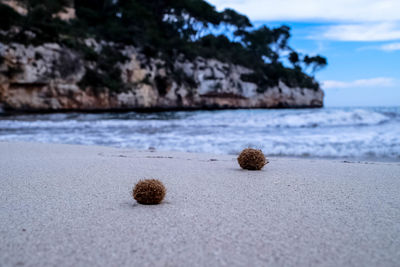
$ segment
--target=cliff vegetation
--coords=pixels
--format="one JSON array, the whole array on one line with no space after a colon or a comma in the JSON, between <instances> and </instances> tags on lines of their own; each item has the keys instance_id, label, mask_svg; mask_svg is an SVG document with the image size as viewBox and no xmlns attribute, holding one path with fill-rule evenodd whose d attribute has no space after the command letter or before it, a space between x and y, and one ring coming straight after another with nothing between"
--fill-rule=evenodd
<instances>
[{"instance_id":1,"label":"cliff vegetation","mask_svg":"<svg viewBox=\"0 0 400 267\"><path fill-rule=\"evenodd\" d=\"M196 82L176 69L175 60L183 55L186 60L194 60L199 57L216 60L242 66L251 70L251 73L242 73L240 79L257 85L257 92L262 93L271 87L278 86L282 82L289 87L308 88L316 91L320 89L317 81L313 78L314 72L326 66L327 62L323 56L302 55L289 46L290 28L286 26L271 28L264 26L255 28L247 17L231 9L217 11L214 6L203 0L55 0L17 0L9 1L3 0L0 4L0 43L16 43L28 45L40 45L46 43L55 43L82 54L85 60L93 63L91 68L86 66L86 71L80 83L82 87L89 86L99 89L106 88L115 92L123 91L124 83L121 78L121 69L116 65L127 60L121 51L124 46L134 46L149 59L161 59L169 73L176 76L175 79L190 84ZM106 43L100 51L87 45L86 39L92 39ZM155 80L162 87L164 80Z\"/></svg>"}]
</instances>

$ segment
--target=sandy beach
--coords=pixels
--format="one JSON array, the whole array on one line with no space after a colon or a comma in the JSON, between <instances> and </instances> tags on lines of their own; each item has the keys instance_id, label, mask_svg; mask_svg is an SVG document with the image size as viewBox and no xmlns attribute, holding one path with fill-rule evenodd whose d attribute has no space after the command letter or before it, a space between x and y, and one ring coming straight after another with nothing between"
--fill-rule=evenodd
<instances>
[{"instance_id":1,"label":"sandy beach","mask_svg":"<svg viewBox=\"0 0 400 267\"><path fill-rule=\"evenodd\" d=\"M246 171L239 168L235 156L134 150L104 147L0 142L0 266L398 266L400 259L400 163L369 162L284 158L269 158L270 163L261 171ZM135 183L144 178L156 178L164 183L168 190L164 203L154 206L139 205L131 198L131 190Z\"/></svg>"}]
</instances>

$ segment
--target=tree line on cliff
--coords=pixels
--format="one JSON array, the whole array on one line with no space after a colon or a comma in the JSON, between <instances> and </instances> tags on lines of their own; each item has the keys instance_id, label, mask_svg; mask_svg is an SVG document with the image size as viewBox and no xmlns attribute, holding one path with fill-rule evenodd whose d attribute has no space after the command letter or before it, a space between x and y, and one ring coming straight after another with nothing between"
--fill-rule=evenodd
<instances>
[{"instance_id":1,"label":"tree line on cliff","mask_svg":"<svg viewBox=\"0 0 400 267\"><path fill-rule=\"evenodd\" d=\"M96 72L90 73L93 77L85 77L87 83L100 82L97 86L116 88L120 86L118 69L113 66L124 58L116 50L100 55L84 45L84 38L92 38L109 41L121 45L135 45L149 58L162 58L172 69L174 59L181 54L190 60L198 57L213 58L226 62L241 65L253 70L252 74L242 75L242 79L257 84L260 92L277 85L281 81L292 87L319 89L319 85L313 77L315 71L324 67L328 63L323 56L302 55L289 46L290 28L286 26L271 28L264 25L256 29L247 17L231 9L217 11L214 6L203 0L53 0L17 0L28 12L23 16L5 4L0 4L0 29L9 33L13 27L19 28L16 34L0 35L0 42L17 42L29 44L40 44L46 42L57 42L83 52L87 60L103 63L103 68L108 70L110 77L98 77ZM68 7L75 7L77 17L68 21L61 20L56 14ZM306 69L313 70L307 74Z\"/></svg>"}]
</instances>

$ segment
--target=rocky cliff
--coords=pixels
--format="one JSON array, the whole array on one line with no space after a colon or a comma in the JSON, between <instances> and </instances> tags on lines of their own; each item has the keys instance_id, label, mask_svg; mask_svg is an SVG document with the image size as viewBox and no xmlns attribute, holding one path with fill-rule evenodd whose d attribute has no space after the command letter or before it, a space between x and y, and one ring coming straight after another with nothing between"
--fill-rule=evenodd
<instances>
[{"instance_id":1,"label":"rocky cliff","mask_svg":"<svg viewBox=\"0 0 400 267\"><path fill-rule=\"evenodd\" d=\"M242 80L241 75L251 73L249 69L243 67L214 60L198 57L193 60L187 60L183 56L172 60L172 70L166 67L166 62L158 59L151 59L142 54L134 46L126 46L120 50L127 60L117 63L123 84L123 88L116 90L94 88L81 82L86 72L95 67L92 62L86 60L83 54L55 43L46 43L39 46L25 45L15 43L5 44L0 43L0 107L5 110L32 111L93 110L163 109L239 108L313 107L321 107L323 103L323 93L320 89L290 88L283 83L260 92L256 84ZM103 44L90 40L86 40L87 45L101 55Z\"/></svg>"}]
</instances>

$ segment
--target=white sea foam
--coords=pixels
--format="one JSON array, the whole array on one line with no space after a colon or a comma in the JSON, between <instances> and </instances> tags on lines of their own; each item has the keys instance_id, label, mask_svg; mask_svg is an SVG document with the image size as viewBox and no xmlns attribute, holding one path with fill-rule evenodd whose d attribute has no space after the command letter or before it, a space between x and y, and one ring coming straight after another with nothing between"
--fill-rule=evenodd
<instances>
[{"instance_id":1,"label":"white sea foam","mask_svg":"<svg viewBox=\"0 0 400 267\"><path fill-rule=\"evenodd\" d=\"M368 109L342 108L344 109L282 110L236 110L214 111L146 113L96 114L67 114L6 116L0 117L0 140L36 141L49 143L93 144L144 149L152 147L163 150L175 150L197 152L228 153L235 154L245 147L250 146L259 147L270 155L283 156L299 156L347 158L378 158L400 160L400 109L394 108Z\"/></svg>"}]
</instances>

